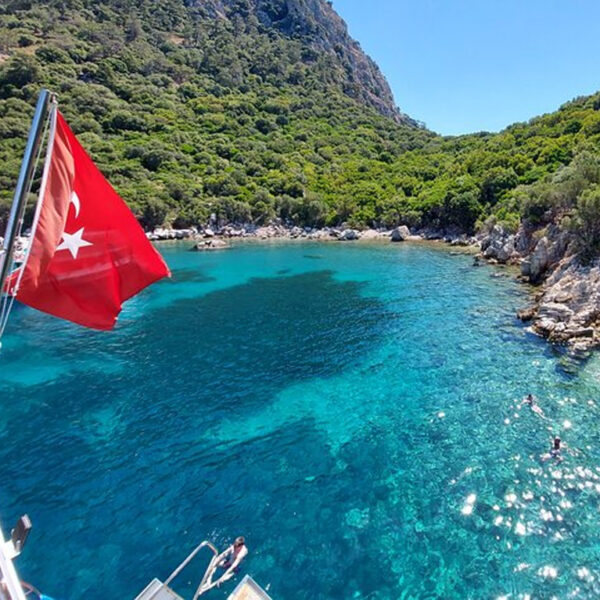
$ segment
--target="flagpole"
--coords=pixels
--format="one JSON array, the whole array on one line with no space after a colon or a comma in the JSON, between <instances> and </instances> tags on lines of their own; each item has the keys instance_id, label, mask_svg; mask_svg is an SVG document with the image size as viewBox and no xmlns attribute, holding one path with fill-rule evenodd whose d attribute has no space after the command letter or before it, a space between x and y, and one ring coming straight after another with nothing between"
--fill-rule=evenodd
<instances>
[{"instance_id":1,"label":"flagpole","mask_svg":"<svg viewBox=\"0 0 600 600\"><path fill-rule=\"evenodd\" d=\"M43 89L40 93L37 103L19 175L2 247L0 251L0 297L11 267L15 242L24 216L30 184L34 174L36 158L42 140L51 94L48 90Z\"/></svg>"}]
</instances>

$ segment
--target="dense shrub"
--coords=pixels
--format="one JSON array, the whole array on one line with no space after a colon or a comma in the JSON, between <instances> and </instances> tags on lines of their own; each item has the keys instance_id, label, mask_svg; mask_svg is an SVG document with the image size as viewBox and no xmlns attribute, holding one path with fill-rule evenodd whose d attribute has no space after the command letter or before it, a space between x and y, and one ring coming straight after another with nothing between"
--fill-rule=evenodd
<instances>
[{"instance_id":1,"label":"dense shrub","mask_svg":"<svg viewBox=\"0 0 600 600\"><path fill-rule=\"evenodd\" d=\"M588 261L600 255L600 185L595 185L584 191L578 201L575 211L570 223L572 231L576 234L580 256L584 261Z\"/></svg>"},{"instance_id":2,"label":"dense shrub","mask_svg":"<svg viewBox=\"0 0 600 600\"><path fill-rule=\"evenodd\" d=\"M17 53L0 71L0 90L4 90L4 93L8 95L18 92L18 89L35 82L40 81L42 70L37 60L33 57Z\"/></svg>"}]
</instances>

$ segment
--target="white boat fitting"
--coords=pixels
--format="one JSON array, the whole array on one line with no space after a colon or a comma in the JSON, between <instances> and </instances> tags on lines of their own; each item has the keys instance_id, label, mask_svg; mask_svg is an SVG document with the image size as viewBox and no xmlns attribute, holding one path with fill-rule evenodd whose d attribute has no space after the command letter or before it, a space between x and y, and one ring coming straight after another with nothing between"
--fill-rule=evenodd
<instances>
[{"instance_id":1,"label":"white boat fitting","mask_svg":"<svg viewBox=\"0 0 600 600\"><path fill-rule=\"evenodd\" d=\"M271 600L270 596L248 575L245 575L243 579L229 596L227 600Z\"/></svg>"},{"instance_id":2,"label":"white boat fitting","mask_svg":"<svg viewBox=\"0 0 600 600\"><path fill-rule=\"evenodd\" d=\"M29 584L20 581L14 565L13 561L21 552L24 546L31 528L31 521L27 515L23 515L19 519L8 540L5 540L3 532L0 527L0 600L52 600L48 597L43 595L39 591Z\"/></svg>"},{"instance_id":3,"label":"white boat fitting","mask_svg":"<svg viewBox=\"0 0 600 600\"><path fill-rule=\"evenodd\" d=\"M202 595L220 584L223 580L212 581L218 565L220 556L214 544L209 541L202 541L171 574L163 583L155 577L134 600L185 600L169 586L174 580L196 556L202 548L208 548L213 554L199 585L191 600L196 600ZM247 574L230 595L227 600L271 600L270 596Z\"/></svg>"},{"instance_id":4,"label":"white boat fitting","mask_svg":"<svg viewBox=\"0 0 600 600\"><path fill-rule=\"evenodd\" d=\"M0 600L25 600L25 596L14 566L12 560L15 556L13 548L11 548L11 541L5 541L2 534L0 532Z\"/></svg>"}]
</instances>

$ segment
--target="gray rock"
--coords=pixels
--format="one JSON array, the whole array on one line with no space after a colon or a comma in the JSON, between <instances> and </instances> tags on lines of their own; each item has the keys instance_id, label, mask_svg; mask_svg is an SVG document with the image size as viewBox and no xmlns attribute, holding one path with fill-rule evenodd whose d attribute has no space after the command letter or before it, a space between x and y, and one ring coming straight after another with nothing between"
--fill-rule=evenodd
<instances>
[{"instance_id":1,"label":"gray rock","mask_svg":"<svg viewBox=\"0 0 600 600\"><path fill-rule=\"evenodd\" d=\"M519 310L517 313L517 317L524 322L531 321L536 314L538 308L534 305L532 305Z\"/></svg>"},{"instance_id":2,"label":"gray rock","mask_svg":"<svg viewBox=\"0 0 600 600\"><path fill-rule=\"evenodd\" d=\"M397 242L404 241L411 235L408 227L404 225L397 227L391 232L391 236L390 238L392 242Z\"/></svg>"},{"instance_id":3,"label":"gray rock","mask_svg":"<svg viewBox=\"0 0 600 600\"><path fill-rule=\"evenodd\" d=\"M556 326L556 322L548 318L538 319L534 324L534 329L540 333L544 335L548 335L553 332Z\"/></svg>"},{"instance_id":4,"label":"gray rock","mask_svg":"<svg viewBox=\"0 0 600 600\"><path fill-rule=\"evenodd\" d=\"M365 240L370 240L377 239L381 238L383 234L380 232L374 229L369 229L360 233L360 239Z\"/></svg>"},{"instance_id":5,"label":"gray rock","mask_svg":"<svg viewBox=\"0 0 600 600\"><path fill-rule=\"evenodd\" d=\"M578 261L573 249L571 233L562 231L558 225L549 225L545 231L545 235L536 242L531 232L525 234L521 229L515 237L515 251L524 248L531 253L521 261L521 273L530 283L538 283L544 280L542 290L535 299L535 305L518 312L520 319L532 321L532 330L548 338L552 342L569 345L569 351L581 349L587 350L600 344L600 260L588 266L582 266Z\"/></svg>"},{"instance_id":6,"label":"gray rock","mask_svg":"<svg viewBox=\"0 0 600 600\"><path fill-rule=\"evenodd\" d=\"M151 235L153 240L163 240L186 239L192 237L196 233L194 229L178 229L156 228Z\"/></svg>"},{"instance_id":7,"label":"gray rock","mask_svg":"<svg viewBox=\"0 0 600 600\"><path fill-rule=\"evenodd\" d=\"M340 235L338 238L341 241L349 241L358 240L359 238L359 232L353 229L345 229Z\"/></svg>"},{"instance_id":8,"label":"gray rock","mask_svg":"<svg viewBox=\"0 0 600 600\"><path fill-rule=\"evenodd\" d=\"M599 308L598 305L590 304L585 304L577 310L576 317L577 322L583 324L588 324L594 322L598 317Z\"/></svg>"},{"instance_id":9,"label":"gray rock","mask_svg":"<svg viewBox=\"0 0 600 600\"><path fill-rule=\"evenodd\" d=\"M483 237L481 241L481 249L484 253L490 246L494 246L499 249L504 245L503 241L506 236L504 229L498 225L494 225L494 227L490 230L488 234Z\"/></svg>"},{"instance_id":10,"label":"gray rock","mask_svg":"<svg viewBox=\"0 0 600 600\"><path fill-rule=\"evenodd\" d=\"M513 258L516 254L515 243L515 236L509 235L504 244L499 252L497 257L500 262L507 262Z\"/></svg>"},{"instance_id":11,"label":"gray rock","mask_svg":"<svg viewBox=\"0 0 600 600\"><path fill-rule=\"evenodd\" d=\"M451 246L466 246L470 245L470 241L465 234L460 236L452 239L449 242Z\"/></svg>"},{"instance_id":12,"label":"gray rock","mask_svg":"<svg viewBox=\"0 0 600 600\"><path fill-rule=\"evenodd\" d=\"M565 330L565 334L568 334L569 338L594 338L594 329L591 327L583 327L581 328L569 328Z\"/></svg>"},{"instance_id":13,"label":"gray rock","mask_svg":"<svg viewBox=\"0 0 600 600\"><path fill-rule=\"evenodd\" d=\"M560 232L558 236L553 240L551 245L548 251L548 257L551 264L559 262L563 257L566 251L571 238L570 234L567 232Z\"/></svg>"},{"instance_id":14,"label":"gray rock","mask_svg":"<svg viewBox=\"0 0 600 600\"><path fill-rule=\"evenodd\" d=\"M483 256L489 260L495 260L502 264L519 257L515 247L515 236L508 234L500 225L495 225L489 233L483 237L479 243Z\"/></svg>"},{"instance_id":15,"label":"gray rock","mask_svg":"<svg viewBox=\"0 0 600 600\"><path fill-rule=\"evenodd\" d=\"M529 233L521 226L515 236L515 249L520 255L526 254L529 250L531 243L531 237Z\"/></svg>"},{"instance_id":16,"label":"gray rock","mask_svg":"<svg viewBox=\"0 0 600 600\"><path fill-rule=\"evenodd\" d=\"M489 259L493 258L494 259L498 259L499 254L501 253L504 246L503 240L499 239L493 239L487 246L483 252L483 256Z\"/></svg>"},{"instance_id":17,"label":"gray rock","mask_svg":"<svg viewBox=\"0 0 600 600\"><path fill-rule=\"evenodd\" d=\"M538 316L541 318L547 318L561 322L566 322L570 320L574 313L572 309L565 305L559 303L550 302L541 304L538 310Z\"/></svg>"},{"instance_id":18,"label":"gray rock","mask_svg":"<svg viewBox=\"0 0 600 600\"><path fill-rule=\"evenodd\" d=\"M538 283L549 265L549 240L544 236L538 242L529 260L530 262L528 275L529 279L532 283Z\"/></svg>"}]
</instances>

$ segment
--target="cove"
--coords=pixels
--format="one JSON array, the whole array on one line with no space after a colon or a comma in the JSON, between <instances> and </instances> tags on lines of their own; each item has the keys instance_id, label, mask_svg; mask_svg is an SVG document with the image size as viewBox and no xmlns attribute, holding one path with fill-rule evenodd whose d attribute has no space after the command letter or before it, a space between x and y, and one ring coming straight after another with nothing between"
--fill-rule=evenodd
<instances>
[{"instance_id":1,"label":"cove","mask_svg":"<svg viewBox=\"0 0 600 600\"><path fill-rule=\"evenodd\" d=\"M173 279L153 286L128 304L114 333L93 333L19 306L0 352L0 435L0 517L5 525L27 511L35 527L18 566L24 577L57 599L133 598L153 576L165 577L198 541L208 538L222 546L240 533L247 537L250 554L244 567L276 598L510 598L597 597L599 568L600 440L597 425L600 364L596 358L567 371L553 348L528 332L513 315L527 300L527 291L509 277L493 277L491 267L472 268L471 259L425 245L288 244L243 244L219 253L194 253L177 243L160 247L173 271ZM540 461L555 432L574 450L562 463ZM538 397L546 419L516 406L529 391ZM200 566L181 582L183 596L195 588ZM226 598L231 587L210 593L211 598Z\"/></svg>"}]
</instances>

